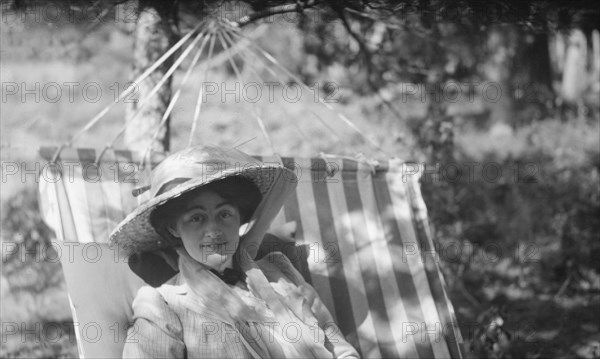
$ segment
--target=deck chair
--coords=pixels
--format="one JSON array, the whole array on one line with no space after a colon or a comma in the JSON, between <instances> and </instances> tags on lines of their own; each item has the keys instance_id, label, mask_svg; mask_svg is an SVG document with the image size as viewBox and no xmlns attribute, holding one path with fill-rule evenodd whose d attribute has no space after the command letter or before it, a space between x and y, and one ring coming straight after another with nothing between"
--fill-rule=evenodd
<instances>
[{"instance_id":1,"label":"deck chair","mask_svg":"<svg viewBox=\"0 0 600 359\"><path fill-rule=\"evenodd\" d=\"M427 223L427 213L420 193L417 175L410 165L394 160L375 166L366 162L337 158L284 158L282 164L297 173L300 180L296 191L285 204L271 227L276 227L295 222L295 248L304 248L301 258L292 258L300 271L315 288L334 317L346 338L366 358L463 358L463 344L451 303L448 299ZM108 235L119 222L144 199L130 194L147 170L137 168L140 157L130 151L107 150L99 162L97 150L64 148L55 159L56 148L41 149L41 155L48 163L40 177L40 204L43 217L55 232L69 294L79 353L82 358L105 357L120 358L125 341L136 339L125 335L132 316L131 304L138 289L145 283L107 242ZM279 159L260 157L265 162Z\"/></svg>"},{"instance_id":2,"label":"deck chair","mask_svg":"<svg viewBox=\"0 0 600 359\"><path fill-rule=\"evenodd\" d=\"M287 201L269 230L277 240L265 241L272 248L260 248L259 253L281 250L315 288L349 342L366 358L463 358L463 344L451 303L448 299L427 221L427 212L420 192L416 167L398 160L374 162L320 154L318 158L260 157L261 161L281 163L299 176L298 190ZM56 233L56 247L59 252L68 289L80 357L120 357L125 341L135 340L135 333L127 337L132 315L131 305L138 288L152 281L137 275L135 260L125 259L107 243L110 232L124 217L147 198L131 194L160 160L149 153L113 149L116 139L103 150L76 148L72 145L78 137L97 123L110 108L111 104L92 119L62 147L41 149L41 155L47 162L40 175L40 205L44 219ZM264 68L275 77L277 68L288 79L302 85L300 80L234 27L213 22L209 27L196 26L132 83L140 83L168 57L174 54L186 43L190 43L152 91L166 80L193 50L195 46L199 47L155 134L166 119L205 46L210 42L205 77L211 64L211 56L216 38L225 50L245 41L251 67L265 60ZM198 101L192 124L189 143L193 140L201 105ZM338 113L338 117L358 135L368 138L344 116ZM259 115L254 114L274 154L275 150ZM231 55L227 58L241 83L242 77ZM132 92L133 86L121 93L119 101ZM257 70L250 69L263 84ZM320 99L321 103L330 110L332 106ZM148 102L141 98L139 108Z\"/></svg>"}]
</instances>

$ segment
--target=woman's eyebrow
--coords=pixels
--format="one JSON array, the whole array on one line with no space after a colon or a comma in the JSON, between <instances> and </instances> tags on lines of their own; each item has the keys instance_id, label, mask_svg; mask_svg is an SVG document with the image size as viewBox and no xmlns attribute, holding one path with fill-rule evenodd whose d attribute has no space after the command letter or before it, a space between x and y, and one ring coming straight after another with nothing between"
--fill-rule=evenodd
<instances>
[{"instance_id":1,"label":"woman's eyebrow","mask_svg":"<svg viewBox=\"0 0 600 359\"><path fill-rule=\"evenodd\" d=\"M206 208L202 205L193 205L193 206L187 209L186 212L192 211L196 209L198 209L206 211ZM223 206L229 205L231 206L235 206L229 201L225 201L216 205L215 208L217 209Z\"/></svg>"},{"instance_id":2,"label":"woman's eyebrow","mask_svg":"<svg viewBox=\"0 0 600 359\"><path fill-rule=\"evenodd\" d=\"M220 208L220 207L228 205L231 206L235 206L229 201L225 201L220 203L216 206L216 208Z\"/></svg>"}]
</instances>

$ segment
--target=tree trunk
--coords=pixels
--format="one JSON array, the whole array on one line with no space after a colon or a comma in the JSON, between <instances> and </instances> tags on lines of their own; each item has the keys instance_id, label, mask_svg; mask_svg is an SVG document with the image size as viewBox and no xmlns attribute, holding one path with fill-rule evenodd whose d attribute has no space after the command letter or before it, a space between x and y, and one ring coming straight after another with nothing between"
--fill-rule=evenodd
<instances>
[{"instance_id":1,"label":"tree trunk","mask_svg":"<svg viewBox=\"0 0 600 359\"><path fill-rule=\"evenodd\" d=\"M517 45L513 68L511 72L511 94L505 94L512 97L514 106L513 110L512 123L515 128L548 118L554 107L556 96L553 89L553 75L550 54L550 41L547 33L529 33L521 31Z\"/></svg>"},{"instance_id":2,"label":"tree trunk","mask_svg":"<svg viewBox=\"0 0 600 359\"><path fill-rule=\"evenodd\" d=\"M573 29L569 37L562 80L561 96L564 101L571 104L578 104L583 98L583 93L586 89L588 84L588 75L586 71L587 55L587 40L585 35L580 29Z\"/></svg>"},{"instance_id":3,"label":"tree trunk","mask_svg":"<svg viewBox=\"0 0 600 359\"><path fill-rule=\"evenodd\" d=\"M443 99L443 93L439 92L435 93L431 93L432 98L427 107L427 115L417 129L415 134L418 138L419 144L425 153L427 163L433 167L437 165L443 167L447 164L454 162L454 120L452 116L447 113L447 105ZM432 89L436 88L437 84L427 83L426 86Z\"/></svg>"},{"instance_id":4,"label":"tree trunk","mask_svg":"<svg viewBox=\"0 0 600 359\"><path fill-rule=\"evenodd\" d=\"M512 91L511 78L513 71L512 65L517 49L518 35L514 26L504 25L496 25L489 30L486 44L486 48L487 59L484 64L483 69L486 82L482 87L483 102L490 111L490 125L498 123L511 123L514 108Z\"/></svg>"},{"instance_id":5,"label":"tree trunk","mask_svg":"<svg viewBox=\"0 0 600 359\"><path fill-rule=\"evenodd\" d=\"M168 70L173 63L172 56L160 66L141 83L137 84L136 91L138 102L127 103L126 120L129 124L124 135L125 146L132 150L144 152L151 146L153 150L163 152L169 150L169 118L162 127L156 139L152 139L171 98L171 79L167 80L153 97L147 100L148 104L142 107L142 101ZM177 23L177 7L173 1L139 0L139 15L135 32L134 53L134 63L131 78L135 78L151 65L178 40Z\"/></svg>"}]
</instances>

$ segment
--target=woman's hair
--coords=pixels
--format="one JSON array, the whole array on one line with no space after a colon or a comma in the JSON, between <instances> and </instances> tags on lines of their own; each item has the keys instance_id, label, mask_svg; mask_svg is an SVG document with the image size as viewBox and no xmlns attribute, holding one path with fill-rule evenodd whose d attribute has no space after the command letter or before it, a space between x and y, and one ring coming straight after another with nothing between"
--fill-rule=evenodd
<instances>
[{"instance_id":1,"label":"woman's hair","mask_svg":"<svg viewBox=\"0 0 600 359\"><path fill-rule=\"evenodd\" d=\"M241 176L232 176L221 180L216 181L187 192L180 196L172 199L155 209L150 216L150 222L158 234L177 245L182 245L181 240L171 235L167 228L173 222L184 212L187 207L188 201L192 198L199 192L205 190L211 190L236 207L240 214L240 224L247 223L250 219L261 200L262 196L258 188L253 182L246 178Z\"/></svg>"}]
</instances>

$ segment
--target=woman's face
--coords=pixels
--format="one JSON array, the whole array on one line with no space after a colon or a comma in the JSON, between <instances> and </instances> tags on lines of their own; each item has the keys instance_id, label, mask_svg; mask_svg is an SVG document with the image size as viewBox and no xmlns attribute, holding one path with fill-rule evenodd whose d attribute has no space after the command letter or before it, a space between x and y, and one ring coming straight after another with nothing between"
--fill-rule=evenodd
<instances>
[{"instance_id":1,"label":"woman's face","mask_svg":"<svg viewBox=\"0 0 600 359\"><path fill-rule=\"evenodd\" d=\"M172 235L181 239L186 250L194 260L221 272L229 263L239 244L240 213L237 207L223 198L214 191L208 189L199 191L193 194L182 213L169 228Z\"/></svg>"}]
</instances>

